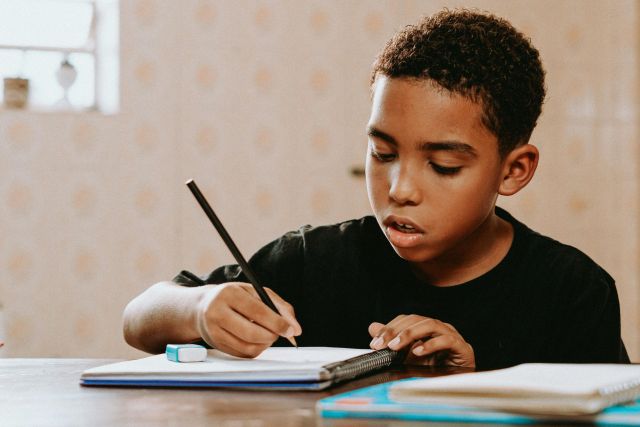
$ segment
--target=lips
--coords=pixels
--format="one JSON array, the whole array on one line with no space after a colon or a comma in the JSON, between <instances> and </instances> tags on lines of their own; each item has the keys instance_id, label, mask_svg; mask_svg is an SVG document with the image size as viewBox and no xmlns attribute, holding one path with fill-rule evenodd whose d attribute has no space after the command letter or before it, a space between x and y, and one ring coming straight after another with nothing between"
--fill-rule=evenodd
<instances>
[{"instance_id":1,"label":"lips","mask_svg":"<svg viewBox=\"0 0 640 427\"><path fill-rule=\"evenodd\" d=\"M424 230L422 229L414 222L410 218L394 215L389 215L384 218L383 223L384 227L392 227L396 228L400 231L410 233L424 233Z\"/></svg>"},{"instance_id":2,"label":"lips","mask_svg":"<svg viewBox=\"0 0 640 427\"><path fill-rule=\"evenodd\" d=\"M396 247L403 248L411 247L420 244L425 237L425 231L414 222L410 218L393 215L388 215L383 222L384 230L391 244Z\"/></svg>"}]
</instances>

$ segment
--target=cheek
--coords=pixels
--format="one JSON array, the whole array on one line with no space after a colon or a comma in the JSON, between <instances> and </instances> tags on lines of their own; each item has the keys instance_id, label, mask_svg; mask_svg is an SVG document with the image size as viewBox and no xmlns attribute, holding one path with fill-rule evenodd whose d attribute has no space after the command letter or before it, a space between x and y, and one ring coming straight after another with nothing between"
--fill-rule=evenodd
<instances>
[{"instance_id":1,"label":"cheek","mask_svg":"<svg viewBox=\"0 0 640 427\"><path fill-rule=\"evenodd\" d=\"M377 201L381 201L387 198L388 190L388 182L386 173L384 168L383 168L378 165L369 157L366 161L365 166L365 177L367 190L370 201L372 205Z\"/></svg>"},{"instance_id":2,"label":"cheek","mask_svg":"<svg viewBox=\"0 0 640 427\"><path fill-rule=\"evenodd\" d=\"M493 171L486 170L468 177L467 181L462 186L462 190L457 198L460 203L468 207L470 212L476 211L482 216L486 211L491 210L497 198L498 180Z\"/></svg>"}]
</instances>

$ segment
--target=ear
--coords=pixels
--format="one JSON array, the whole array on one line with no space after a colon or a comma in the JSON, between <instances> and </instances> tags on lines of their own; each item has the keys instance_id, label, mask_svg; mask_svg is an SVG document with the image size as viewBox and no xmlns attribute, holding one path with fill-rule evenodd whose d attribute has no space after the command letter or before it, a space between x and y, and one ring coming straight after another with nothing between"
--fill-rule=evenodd
<instances>
[{"instance_id":1,"label":"ear","mask_svg":"<svg viewBox=\"0 0 640 427\"><path fill-rule=\"evenodd\" d=\"M513 195L526 186L533 177L539 160L539 153L537 148L530 144L525 144L516 148L509 153L503 161L503 176L498 191L499 195L508 196Z\"/></svg>"}]
</instances>

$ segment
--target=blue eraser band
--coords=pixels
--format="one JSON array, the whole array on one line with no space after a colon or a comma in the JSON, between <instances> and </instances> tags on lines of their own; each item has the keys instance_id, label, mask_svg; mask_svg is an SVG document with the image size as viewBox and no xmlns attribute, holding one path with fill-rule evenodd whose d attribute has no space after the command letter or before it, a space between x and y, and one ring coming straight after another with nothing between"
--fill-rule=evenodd
<instances>
[{"instance_id":1,"label":"blue eraser band","mask_svg":"<svg viewBox=\"0 0 640 427\"><path fill-rule=\"evenodd\" d=\"M207 349L201 345L193 344L168 344L166 347L166 356L168 360L176 362L198 362L206 360L207 354Z\"/></svg>"}]
</instances>

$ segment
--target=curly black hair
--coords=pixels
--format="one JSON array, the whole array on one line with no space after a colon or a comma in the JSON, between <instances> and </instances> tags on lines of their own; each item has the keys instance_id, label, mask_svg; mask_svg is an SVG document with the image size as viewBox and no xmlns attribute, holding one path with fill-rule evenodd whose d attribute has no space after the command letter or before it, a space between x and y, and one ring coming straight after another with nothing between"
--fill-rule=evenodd
<instances>
[{"instance_id":1,"label":"curly black hair","mask_svg":"<svg viewBox=\"0 0 640 427\"><path fill-rule=\"evenodd\" d=\"M430 80L449 91L460 94L482 105L484 113L482 119L483 125L497 137L499 154L503 156L518 146L528 141L540 115L545 96L544 71L539 54L528 38L518 31L507 21L492 14L467 9L445 10L421 19L417 24L408 26L396 34L386 45L374 62L371 78L372 86L379 74L392 78L406 77Z\"/></svg>"}]
</instances>

